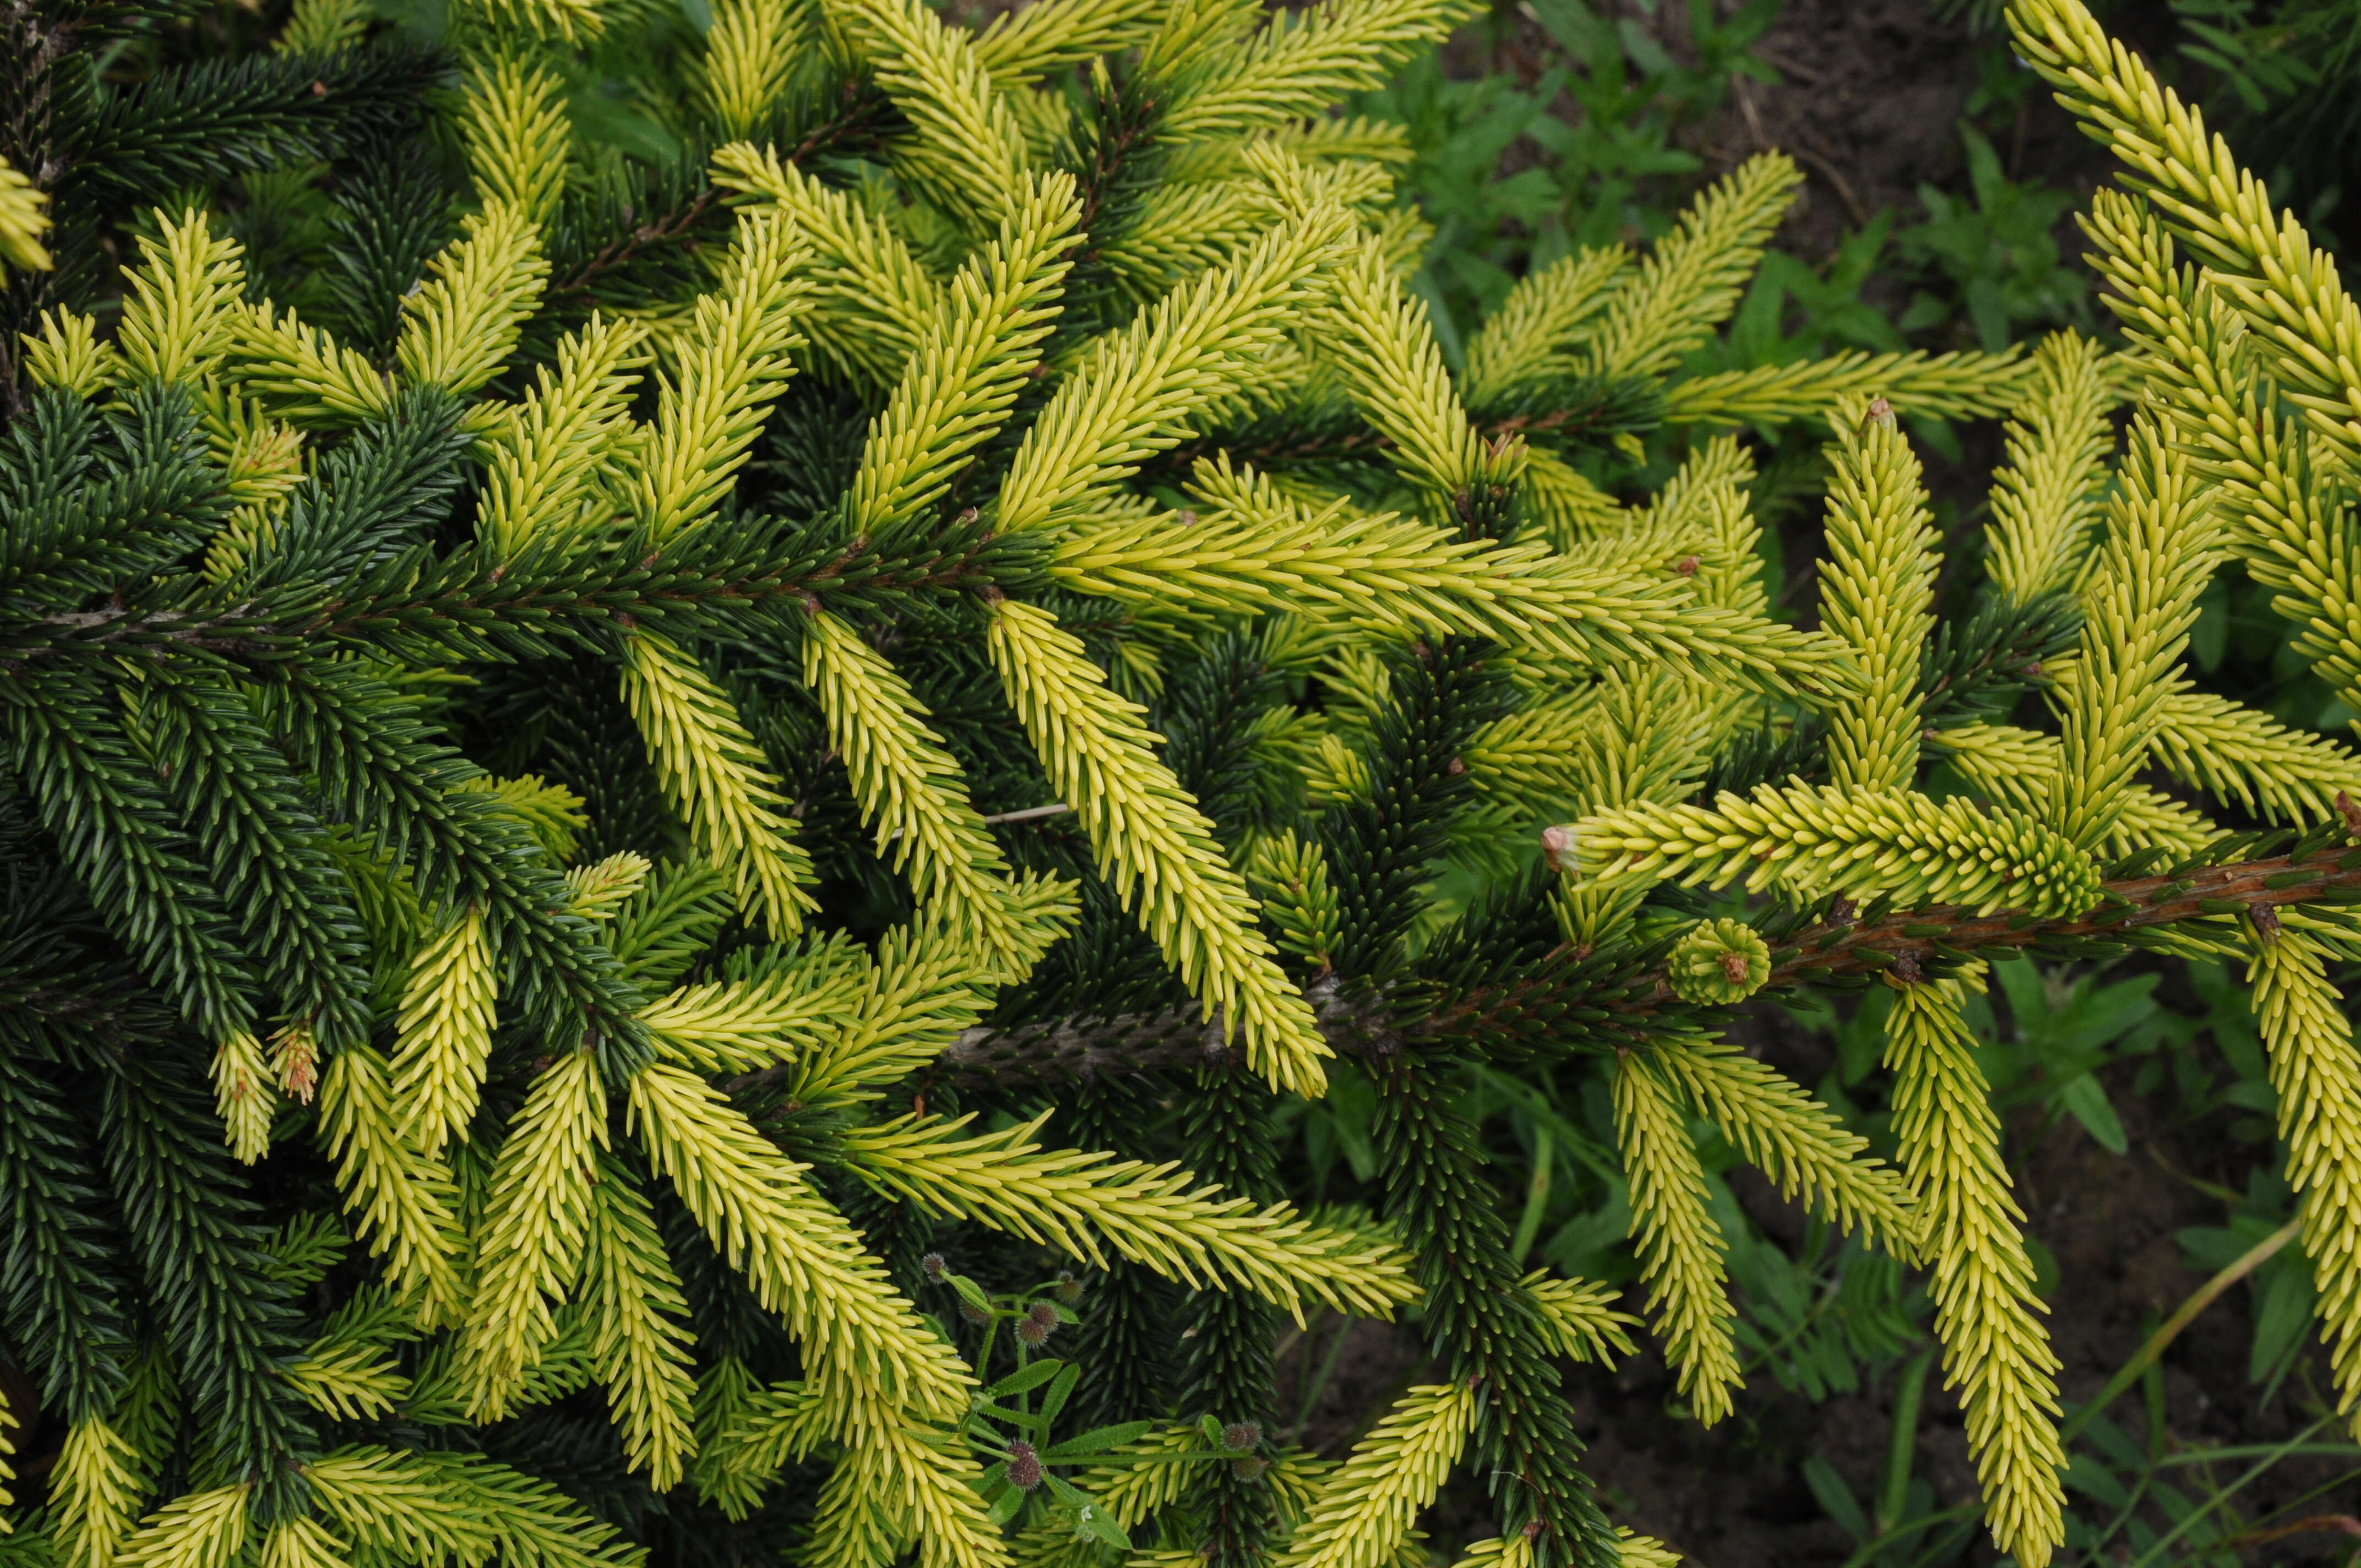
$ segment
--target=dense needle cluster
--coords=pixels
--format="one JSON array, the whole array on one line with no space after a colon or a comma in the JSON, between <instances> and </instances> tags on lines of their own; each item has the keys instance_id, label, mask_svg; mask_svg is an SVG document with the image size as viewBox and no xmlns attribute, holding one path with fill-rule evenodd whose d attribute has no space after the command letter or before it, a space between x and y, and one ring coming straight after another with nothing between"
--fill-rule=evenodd
<instances>
[{"instance_id":1,"label":"dense needle cluster","mask_svg":"<svg viewBox=\"0 0 2361 1568\"><path fill-rule=\"evenodd\" d=\"M971 34L912 0L455 0L438 46L389 42L354 0L299 0L280 35L201 58L173 5L0 3L0 1563L9 1568L298 1568L791 1561L831 1567L1184 1563L1366 1568L1422 1560L1417 1519L1457 1468L1483 1478L1499 1526L1469 1564L1663 1564L1669 1555L1611 1524L1582 1475L1563 1377L1631 1346L1611 1289L1518 1267L1459 1069L1584 1060L1609 1083L1652 1325L1701 1420L1731 1409L1734 1314L1692 1124L1702 1117L1791 1194L1927 1271L1999 1543L2036 1566L2060 1539L2055 1364L1960 1006L1995 957L2247 954L2340 1390L2361 1395L2361 1065L2324 965L2361 955L2351 751L2199 690L2181 664L2199 593L2233 559L2276 591L2307 658L2361 707L2349 489L2361 455L2361 316L2297 225L2071 0L2026 0L2018 43L2131 171L2088 221L2131 350L2062 335L2029 357L1865 356L1712 376L1683 368L1735 305L1797 179L1769 155L1721 180L1649 251L1585 250L1522 280L1452 370L1406 283L1427 234L1392 191L1400 133L1332 111L1460 20L1459 0L1041 0ZM1273 1345L1310 1309L1417 1319L1435 1368L1339 1461L1275 1437ZM1740 1002L1888 986L1895 1162L1716 1029ZM1773 615L1739 427L1831 431L1817 630ZM1936 616L1941 554L1902 416L2012 418L1971 614ZM1382 1204L1301 1214L1284 1191L1273 1108L1343 1072L1373 1091ZM1686 455L1653 497L1620 499L1664 453Z\"/></svg>"}]
</instances>

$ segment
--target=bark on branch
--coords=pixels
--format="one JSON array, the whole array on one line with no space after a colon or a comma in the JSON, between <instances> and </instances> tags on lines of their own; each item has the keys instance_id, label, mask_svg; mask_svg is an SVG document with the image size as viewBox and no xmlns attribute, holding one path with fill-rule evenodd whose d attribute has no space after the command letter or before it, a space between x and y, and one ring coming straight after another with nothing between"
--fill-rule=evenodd
<instances>
[{"instance_id":1,"label":"bark on branch","mask_svg":"<svg viewBox=\"0 0 2361 1568\"><path fill-rule=\"evenodd\" d=\"M1840 918L1803 929L1776 951L1765 992L1789 991L1826 981L1885 973L1913 982L1938 962L2013 958L2027 948L2063 949L2123 944L2130 932L2234 915L2269 926L2285 906L2312 905L2329 909L2361 904L2361 849L2335 845L2298 858L2280 856L2103 883L2102 903L2079 917L2045 919L2015 912L1982 916L1953 907L1893 913L1870 923ZM1517 1017L1581 1009L1587 1032L1627 1026L1635 1043L1647 1037L1650 1019L1664 1013L1697 1011L1676 996L1661 969L1612 979L1536 976L1499 986L1479 987L1405 1017L1385 994L1345 991L1330 976L1308 991L1324 1037L1340 1057L1392 1055L1419 1041L1483 1035ZM932 1080L956 1086L1023 1088L1228 1061L1222 1031L1192 1004L1152 1014L1101 1017L1079 1015L1009 1030L968 1029L938 1058Z\"/></svg>"}]
</instances>

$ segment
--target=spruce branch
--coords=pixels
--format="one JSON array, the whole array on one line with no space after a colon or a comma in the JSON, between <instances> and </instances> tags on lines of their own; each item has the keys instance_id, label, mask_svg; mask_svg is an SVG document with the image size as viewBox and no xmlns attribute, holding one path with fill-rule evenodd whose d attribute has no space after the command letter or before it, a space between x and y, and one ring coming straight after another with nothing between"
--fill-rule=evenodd
<instances>
[{"instance_id":1,"label":"spruce branch","mask_svg":"<svg viewBox=\"0 0 2361 1568\"><path fill-rule=\"evenodd\" d=\"M1840 899L1830 916L1780 936L1763 992L1775 993L1892 974L1902 979L1938 977L1974 961L2004 961L2028 953L2056 959L2105 959L2139 945L2175 950L2185 935L2209 946L2235 936L2235 920L2257 909L2293 909L2339 926L2361 898L2361 850L2323 843L2279 856L2174 866L2164 872L2101 882L2099 903L2078 916L2037 917L2020 911L1981 914L1955 906L1874 911L1865 919ZM1446 992L1387 994L1325 982L1313 989L1315 1018L1335 1054L1382 1060L1422 1041L1454 1040L1512 1050L1557 1038L1586 1049L1644 1045L1659 1020L1706 1017L1679 993L1666 968L1592 967L1588 956L1566 947L1554 949L1532 976ZM961 1035L933 1065L942 1082L981 1085L1092 1081L1221 1060L1223 1033L1191 1004L1161 1012L1103 1017L1082 1014L1012 1028L977 1027Z\"/></svg>"},{"instance_id":2,"label":"spruce branch","mask_svg":"<svg viewBox=\"0 0 2361 1568\"><path fill-rule=\"evenodd\" d=\"M73 103L73 115L60 129L71 176L109 204L168 198L174 191L220 176L271 167L295 159L332 159L358 140L399 130L416 115L421 96L443 78L445 61L434 51L378 46L324 56L286 56L214 61L124 90L106 89Z\"/></svg>"},{"instance_id":3,"label":"spruce branch","mask_svg":"<svg viewBox=\"0 0 2361 1568\"><path fill-rule=\"evenodd\" d=\"M99 54L147 11L0 0L1 367L0 640L0 1326L38 1394L11 1382L0 1462L27 1446L27 1396L59 1417L0 1530L65 1568L326 1568L395 1560L635 1568L646 1551L955 1568L1184 1544L1213 1561L1370 1568L1402 1552L1455 1463L1487 1480L1498 1528L1465 1568L1665 1568L1589 1496L1562 1365L1629 1351L1608 1288L1529 1272L1502 1217L1497 1107L1608 1091L1653 1314L1698 1413L1736 1412L1732 1312L1697 1117L1823 1215L1924 1265L1997 1540L2032 1568L2061 1536L2056 1387L1995 1116L1958 1009L1986 961L2247 951L2340 1399L2356 1403L2355 1052L2324 965L2361 945L2361 755L2206 689L2184 655L2211 574L2240 560L2332 687L2361 693L2353 520L2356 308L2299 225L2073 0L2015 0L2021 48L2133 166L2148 199L2100 198L2087 225L2130 352L2060 334L2027 356L1859 355L1703 377L1686 370L1744 295L1797 176L1773 155L1713 185L1655 246L1586 251L1521 280L1454 369L1406 285L1422 230L1395 192L1409 138L1328 111L1456 24L1460 0L1334 0L1269 17L1238 0L1042 0L977 33L910 0L717 0L708 29L580 0L461 0L459 93L419 92L442 63L364 43L357 0L302 0L280 39ZM1285 1446L1271 1406L1279 1314L1384 1314L1411 1301L1438 1374L1339 1464ZM1893 1168L1802 1089L1719 1038L1741 1006L1888 985ZM1793 488L1730 436L1698 440L1653 499L1623 500L1643 434L1745 422L1828 423L1836 435L1820 631L1777 620L1753 505ZM1980 582L1951 595L1897 411L2011 417ZM1367 1212L1299 1212L1279 1090L1315 1096L1306 1136L1374 1102ZM2224 837L2212 806L2294 829ZM1757 894L1708 912L1676 884ZM1082 1267L1034 1281L1037 1242Z\"/></svg>"}]
</instances>

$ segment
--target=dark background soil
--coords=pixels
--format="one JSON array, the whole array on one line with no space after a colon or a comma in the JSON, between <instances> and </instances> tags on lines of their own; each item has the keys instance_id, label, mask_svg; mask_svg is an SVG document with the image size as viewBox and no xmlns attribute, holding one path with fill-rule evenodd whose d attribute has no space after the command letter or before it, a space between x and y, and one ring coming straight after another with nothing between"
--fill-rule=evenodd
<instances>
[{"instance_id":1,"label":"dark background soil","mask_svg":"<svg viewBox=\"0 0 2361 1568\"><path fill-rule=\"evenodd\" d=\"M1815 1454L1835 1467L1860 1498L1875 1497L1887 1450L1894 1376L1817 1405L1762 1377L1748 1384L1731 1419L1708 1431L1672 1409L1674 1379L1643 1332L1639 1354L1609 1370L1573 1365L1566 1372L1591 1474L1615 1521L1662 1540L1699 1568L1820 1568L1845 1563L1856 1543L1825 1515L1802 1476L1802 1461ZM2165 1102L2133 1096L2128 1068L2104 1075L2131 1144L2125 1157L2103 1151L2075 1123L2021 1118L2009 1130L2010 1168L2029 1229L2056 1256L2059 1283L2047 1304L2066 1408L2093 1398L2142 1343L2207 1277L2184 1266L2176 1230L2224 1223L2224 1207L2194 1181L2242 1190L2257 1147L2230 1135L2231 1112L2173 1126ZM2241 1284L2219 1298L2170 1344L2160 1363L2165 1435L2176 1448L2281 1442L2307 1425L2330 1388L2325 1354L2315 1344L2267 1408L2246 1378L2252 1324L2248 1290ZM1360 1322L1297 1441L1336 1456L1408 1386L1438 1377L1411 1326ZM1914 1475L1931 1485L1939 1508L1975 1502L1978 1494L1960 1411L1937 1376L1928 1380L1917 1430ZM1828 1045L1766 1010L1751 1043L1781 1071L1809 1084L1832 1067ZM2328 1460L2286 1461L2240 1496L2248 1518L2313 1490L2347 1467ZM1479 1489L1463 1477L1427 1527L1446 1550L1494 1532ZM2352 1540L2332 1530L2259 1545L2240 1558L2250 1564L2325 1564L2347 1562ZM1800 1238L1805 1216L1743 1166L1729 1177L1751 1216L1773 1236ZM2135 1435L2146 1431L2143 1389L2136 1387L2111 1408L2114 1420ZM1281 1410L1291 1410L1305 1365L1301 1343L1282 1359ZM2331 1492L2304 1508L2304 1516L2351 1514L2361 1497ZM1996 1555L1980 1533L1964 1562L1992 1563ZM1636 1290L1620 1304L1637 1311Z\"/></svg>"}]
</instances>

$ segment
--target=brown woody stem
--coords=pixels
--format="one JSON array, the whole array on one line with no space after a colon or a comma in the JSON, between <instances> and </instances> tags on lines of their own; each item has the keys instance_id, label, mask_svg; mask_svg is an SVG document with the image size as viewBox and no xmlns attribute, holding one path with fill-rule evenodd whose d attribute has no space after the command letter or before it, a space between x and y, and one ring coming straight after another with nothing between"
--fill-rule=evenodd
<instances>
[{"instance_id":1,"label":"brown woody stem","mask_svg":"<svg viewBox=\"0 0 2361 1568\"><path fill-rule=\"evenodd\" d=\"M2361 904L2361 850L2345 848L2309 856L2301 862L2282 857L2195 869L2177 880L2163 874L2104 883L2102 904L2080 917L2044 920L2015 912L1979 916L1954 907L1887 915L1872 924L1833 922L1800 932L1777 952L1766 988L1789 987L1839 976L1874 972L1960 955L2004 957L2026 948L2081 941L2117 942L2125 932L2228 915L2249 916L2302 903ZM1671 1000L1674 994L1660 975L1651 994L1622 1003L1629 1011Z\"/></svg>"},{"instance_id":2,"label":"brown woody stem","mask_svg":"<svg viewBox=\"0 0 2361 1568\"><path fill-rule=\"evenodd\" d=\"M1765 990L1793 989L1833 979L1887 972L1914 981L1929 963L1947 959L2006 958L2026 948L2084 942L2117 943L2130 931L2235 914L2264 924L2287 905L2361 904L2361 850L2340 846L2298 860L2278 857L2105 883L2101 905L2079 917L2042 918L2017 913L1981 915L1949 907L1892 914L1867 924L1847 918L1806 928L1779 948ZM932 1080L972 1087L1053 1083L1201 1065L1226 1055L1222 1031L1191 1006L1110 1018L1074 1016L1007 1031L983 1027L966 1030L934 1064ZM1309 993L1323 1036L1339 1056L1389 1057L1415 1041L1480 1033L1499 1020L1570 1003L1608 1014L1607 1027L1628 1019L1636 1044L1645 1037L1644 1019L1671 1008L1687 1012L1658 969L1568 997L1563 982L1543 976L1471 991L1423 1016L1398 1018L1383 996L1343 993L1330 978L1315 983Z\"/></svg>"}]
</instances>

